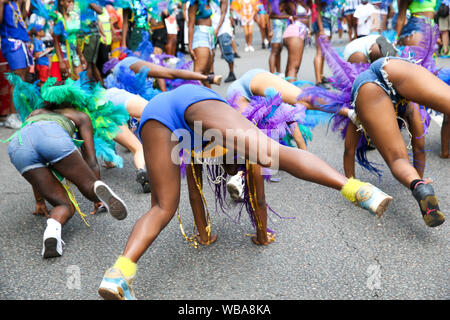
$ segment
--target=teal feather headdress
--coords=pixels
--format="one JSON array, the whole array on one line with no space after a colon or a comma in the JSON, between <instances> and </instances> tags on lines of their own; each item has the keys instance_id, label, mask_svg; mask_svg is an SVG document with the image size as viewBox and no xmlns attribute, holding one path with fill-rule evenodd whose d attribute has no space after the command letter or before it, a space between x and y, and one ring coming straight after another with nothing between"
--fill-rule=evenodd
<instances>
[{"instance_id":1,"label":"teal feather headdress","mask_svg":"<svg viewBox=\"0 0 450 320\"><path fill-rule=\"evenodd\" d=\"M39 88L35 85L30 84L23 81L17 76L12 74L8 74L8 79L14 87L13 100L16 107L23 121L34 110L39 109L44 107L44 102L48 102L58 104L69 103L78 110L85 113L90 117L93 128L93 138L97 157L106 161L112 162L118 167L123 167L123 159L115 152L115 144L113 140L116 136L120 129L119 127L126 124L129 118L129 115L124 105L115 105L106 100L106 90L98 84L92 85L86 78L85 72L83 72L80 79L76 81L67 79L63 85L56 85L56 78L51 78L43 84L39 93Z\"/></svg>"},{"instance_id":2,"label":"teal feather headdress","mask_svg":"<svg viewBox=\"0 0 450 320\"><path fill-rule=\"evenodd\" d=\"M43 101L39 93L39 88L35 84L31 84L23 81L20 77L16 75L11 73L6 73L7 79L14 88L13 95L13 101L14 105L20 116L21 121L25 121L28 115L34 110L39 109L43 107Z\"/></svg>"}]
</instances>

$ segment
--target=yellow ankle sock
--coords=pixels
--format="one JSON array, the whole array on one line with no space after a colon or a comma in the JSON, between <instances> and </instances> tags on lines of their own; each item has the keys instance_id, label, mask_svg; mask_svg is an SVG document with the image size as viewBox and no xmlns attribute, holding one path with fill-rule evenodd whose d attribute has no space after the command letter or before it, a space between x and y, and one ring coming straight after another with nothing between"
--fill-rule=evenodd
<instances>
[{"instance_id":1,"label":"yellow ankle sock","mask_svg":"<svg viewBox=\"0 0 450 320\"><path fill-rule=\"evenodd\" d=\"M346 184L345 184L341 190L341 194L347 199L353 203L356 203L356 193L360 187L367 184L367 183L361 181L357 179L351 178L350 178Z\"/></svg>"},{"instance_id":2,"label":"yellow ankle sock","mask_svg":"<svg viewBox=\"0 0 450 320\"><path fill-rule=\"evenodd\" d=\"M113 267L119 269L125 277L129 278L134 276L136 273L137 268L137 264L131 261L130 259L123 256L120 256L117 260Z\"/></svg>"}]
</instances>

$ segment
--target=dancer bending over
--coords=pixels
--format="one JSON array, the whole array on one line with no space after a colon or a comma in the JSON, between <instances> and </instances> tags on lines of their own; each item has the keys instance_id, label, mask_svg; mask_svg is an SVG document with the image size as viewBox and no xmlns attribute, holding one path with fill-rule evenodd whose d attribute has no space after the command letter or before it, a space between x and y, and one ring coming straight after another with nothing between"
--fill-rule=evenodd
<instances>
[{"instance_id":1,"label":"dancer bending over","mask_svg":"<svg viewBox=\"0 0 450 320\"><path fill-rule=\"evenodd\" d=\"M174 90L157 95L146 107L141 117L139 132L143 145L147 168L152 186L152 208L141 217L134 226L123 253L114 266L106 271L99 289L99 294L106 299L135 299L130 286L136 272L136 263L172 218L179 204L180 194L180 170L178 162L180 142L172 136L183 140L182 145L194 148L198 146L204 134L213 132L217 135L214 142L228 149L233 155L238 154L253 162L265 167L279 168L298 178L320 184L340 191L345 198L379 216L385 211L392 198L370 184L354 179L348 179L319 158L306 151L280 145L266 135L237 111L232 109L217 93L205 87L192 85L184 85Z\"/></svg>"}]
</instances>

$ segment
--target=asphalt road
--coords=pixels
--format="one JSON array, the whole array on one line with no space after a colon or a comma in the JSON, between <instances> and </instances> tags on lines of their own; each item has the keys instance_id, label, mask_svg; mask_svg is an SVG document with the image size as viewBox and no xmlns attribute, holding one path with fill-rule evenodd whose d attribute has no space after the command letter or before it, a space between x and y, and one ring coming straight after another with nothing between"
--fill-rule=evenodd
<instances>
[{"instance_id":1,"label":"asphalt road","mask_svg":"<svg viewBox=\"0 0 450 320\"><path fill-rule=\"evenodd\" d=\"M424 224L417 204L408 190L395 180L385 165L382 181L357 167L356 173L359 178L375 184L394 197L394 201L380 220L345 201L336 191L293 178L285 173L281 173L281 183L266 183L266 200L280 216L294 219L282 219L272 214L268 226L277 232L276 241L272 245L262 247L254 245L247 234L253 231L247 216L243 216L239 224L219 213L215 213L211 189L205 188L212 219L212 231L218 234L218 241L209 247L191 248L182 236L176 216L167 226L139 262L138 275L134 282L134 289L138 299L255 299L449 299L449 221L437 228L429 228ZM112 265L123 249L134 224L150 207L150 196L142 194L140 185L135 182L135 172L130 153L118 146L119 153L124 157L124 169L102 169L102 177L129 205L129 217L123 221L116 221L105 213L88 217L90 228L76 214L63 229L64 253L61 258L42 260L41 253L45 218L33 216L34 202L31 188L10 163L6 144L0 144L0 299L99 299L97 289L105 270ZM439 159L440 141L439 125L433 121L426 143L428 152L425 176L433 178L442 211L448 215L450 211L450 179L449 160ZM307 148L342 172L343 142L324 125L313 130L314 138ZM269 51L260 49L260 40L257 32L255 39L256 53L244 53L242 35L238 39L241 58L236 60L236 76L254 67L268 68ZM180 210L184 228L191 234L192 219L185 180L182 182ZM309 47L305 51L299 79L314 81L312 62L315 50ZM227 76L227 68L224 60L216 57L216 72ZM77 192L77 198L83 211L88 213L93 206ZM369 153L370 161L384 163L376 150ZM0 127L0 139L5 139L14 131ZM213 88L224 96L227 84ZM438 64L450 66L447 59ZM287 61L284 49L282 65ZM237 216L237 208L230 215Z\"/></svg>"}]
</instances>

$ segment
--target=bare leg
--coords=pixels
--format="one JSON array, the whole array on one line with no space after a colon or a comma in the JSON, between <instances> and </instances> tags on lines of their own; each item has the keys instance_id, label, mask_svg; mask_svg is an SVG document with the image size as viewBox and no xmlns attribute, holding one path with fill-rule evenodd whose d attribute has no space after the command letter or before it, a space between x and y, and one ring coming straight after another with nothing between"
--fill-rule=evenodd
<instances>
[{"instance_id":1,"label":"bare leg","mask_svg":"<svg viewBox=\"0 0 450 320\"><path fill-rule=\"evenodd\" d=\"M441 32L442 40L442 44L443 50L442 50L444 55L448 55L449 51L449 30L446 30Z\"/></svg>"},{"instance_id":2,"label":"bare leg","mask_svg":"<svg viewBox=\"0 0 450 320\"><path fill-rule=\"evenodd\" d=\"M427 106L446 115L450 115L450 87L444 82L423 67L401 60L393 59L388 62L384 68L388 75L389 80L399 94L408 100Z\"/></svg>"},{"instance_id":3,"label":"bare leg","mask_svg":"<svg viewBox=\"0 0 450 320\"><path fill-rule=\"evenodd\" d=\"M193 212L194 218L195 223L199 234L198 242L203 245L209 245L217 240L217 235L208 234L206 229L208 225L205 214L205 209L202 198L197 185L195 181L192 168L192 163L186 167L186 176L188 187L190 204ZM202 165L196 164L195 163L194 168L196 175L196 180L199 184L201 188L203 188L202 169Z\"/></svg>"},{"instance_id":4,"label":"bare leg","mask_svg":"<svg viewBox=\"0 0 450 320\"><path fill-rule=\"evenodd\" d=\"M94 192L94 183L98 180L94 173L87 164L82 157L79 152L75 151L55 164L53 164L53 168L70 181L75 184L82 194L88 199L93 202L98 202L100 201L97 196Z\"/></svg>"},{"instance_id":5,"label":"bare leg","mask_svg":"<svg viewBox=\"0 0 450 320\"><path fill-rule=\"evenodd\" d=\"M65 190L57 179L48 168L37 168L25 172L23 176L33 187L37 189L44 199L48 201L53 207L49 213L49 217L54 219L63 225L73 216L75 210Z\"/></svg>"},{"instance_id":6,"label":"bare leg","mask_svg":"<svg viewBox=\"0 0 450 320\"><path fill-rule=\"evenodd\" d=\"M274 241L275 236L271 233L267 231L267 207L265 199L264 177L261 173L261 167L257 165L251 165L248 173L249 177L249 192L252 192L252 194L256 194L256 206L254 214L255 218L256 228L256 235L252 236L252 240L255 244L260 245L267 245Z\"/></svg>"},{"instance_id":7,"label":"bare leg","mask_svg":"<svg viewBox=\"0 0 450 320\"><path fill-rule=\"evenodd\" d=\"M203 130L212 129L216 129L221 133L224 140L220 144L238 153L247 157L252 161L266 167L279 163L279 168L298 178L316 183L340 190L348 180L347 178L332 168L324 161L309 152L280 145L269 138L249 121L243 117L235 110L230 110L230 106L220 101L206 100L194 104L186 110L185 118L189 126L194 129L193 126L194 121L202 121ZM264 149L262 146L268 146ZM277 151L279 157L277 160ZM226 139L229 134L230 138Z\"/></svg>"},{"instance_id":8,"label":"bare leg","mask_svg":"<svg viewBox=\"0 0 450 320\"><path fill-rule=\"evenodd\" d=\"M410 184L413 180L420 179L418 172L410 163L407 149L397 123L394 107L391 100L379 86L373 83L366 83L360 88L356 102L356 108L359 119L370 137L389 167L395 178L404 185L409 188Z\"/></svg>"},{"instance_id":9,"label":"bare leg","mask_svg":"<svg viewBox=\"0 0 450 320\"><path fill-rule=\"evenodd\" d=\"M320 83L322 80L323 68L324 58L322 54L321 48L318 42L318 35L315 35L316 45L316 53L314 59L314 66L315 74L316 84Z\"/></svg>"},{"instance_id":10,"label":"bare leg","mask_svg":"<svg viewBox=\"0 0 450 320\"><path fill-rule=\"evenodd\" d=\"M141 143L139 140L131 131L126 125L122 125L124 126L120 126L120 131L116 136L114 140L129 150L133 154L134 164L137 169L145 169L145 162L143 148Z\"/></svg>"},{"instance_id":11,"label":"bare leg","mask_svg":"<svg viewBox=\"0 0 450 320\"><path fill-rule=\"evenodd\" d=\"M271 54L270 52L269 61L269 70L271 73L280 72L279 58L281 54L282 48L282 44L280 43L272 43Z\"/></svg>"},{"instance_id":12,"label":"bare leg","mask_svg":"<svg viewBox=\"0 0 450 320\"><path fill-rule=\"evenodd\" d=\"M349 42L351 42L353 39L353 28L352 19L353 15L347 15L346 14L345 19L347 23L348 29Z\"/></svg>"},{"instance_id":13,"label":"bare leg","mask_svg":"<svg viewBox=\"0 0 450 320\"><path fill-rule=\"evenodd\" d=\"M443 121L441 129L441 158L450 158L449 151L450 131L450 122L449 117L448 115L444 115Z\"/></svg>"},{"instance_id":14,"label":"bare leg","mask_svg":"<svg viewBox=\"0 0 450 320\"><path fill-rule=\"evenodd\" d=\"M194 49L197 58L196 59L194 63L194 72L197 72L202 74L206 76L209 74L211 66L212 60L211 51L209 48L203 47L199 47ZM203 82L204 86L211 87L209 83L207 83L206 78Z\"/></svg>"},{"instance_id":15,"label":"bare leg","mask_svg":"<svg viewBox=\"0 0 450 320\"><path fill-rule=\"evenodd\" d=\"M301 64L304 46L304 42L302 38L298 37L290 37L283 40L288 50L288 60L287 62L285 76L289 78L287 81L292 82L296 81L299 69Z\"/></svg>"},{"instance_id":16,"label":"bare leg","mask_svg":"<svg viewBox=\"0 0 450 320\"><path fill-rule=\"evenodd\" d=\"M150 120L143 126L141 135L142 139L149 178L152 183L152 208L143 215L136 223L127 242L123 255L136 263L142 255L172 218L178 206L180 191L180 172L179 165L173 163L171 159L171 153L177 142L171 140L171 131L166 127L160 123L154 120Z\"/></svg>"}]
</instances>

